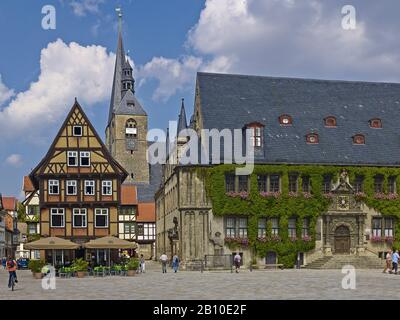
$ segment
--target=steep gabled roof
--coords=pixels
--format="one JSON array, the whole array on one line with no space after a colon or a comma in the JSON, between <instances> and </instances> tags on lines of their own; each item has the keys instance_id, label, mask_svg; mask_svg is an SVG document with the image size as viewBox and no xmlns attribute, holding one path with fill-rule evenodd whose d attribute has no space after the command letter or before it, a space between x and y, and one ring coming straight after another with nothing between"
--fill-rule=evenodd
<instances>
[{"instance_id":1,"label":"steep gabled roof","mask_svg":"<svg viewBox=\"0 0 400 320\"><path fill-rule=\"evenodd\" d=\"M9 197L3 196L2 199L3 209L9 211L13 211L17 210L17 204L18 202L16 198L14 197Z\"/></svg>"},{"instance_id":2,"label":"steep gabled roof","mask_svg":"<svg viewBox=\"0 0 400 320\"><path fill-rule=\"evenodd\" d=\"M132 115L147 115L140 103L135 96L131 90L128 90L124 95L123 99L119 105L114 111L115 114Z\"/></svg>"},{"instance_id":3,"label":"steep gabled roof","mask_svg":"<svg viewBox=\"0 0 400 320\"><path fill-rule=\"evenodd\" d=\"M113 158L101 139L97 132L86 115L82 108L75 98L75 102L63 123L61 127L53 141L46 155L40 162L32 171L29 176L34 185L35 189L38 190L39 188L38 183L37 176L43 174L43 168L47 165L50 160L51 156L53 155L56 144L60 138L68 123L68 122L76 110L87 124L90 129L93 133L97 141L101 147L102 152L109 162L116 173L121 177L121 181L125 180L128 175L127 171Z\"/></svg>"},{"instance_id":4,"label":"steep gabled roof","mask_svg":"<svg viewBox=\"0 0 400 320\"><path fill-rule=\"evenodd\" d=\"M23 191L26 192L30 192L35 191L35 189L31 180L29 177L30 176L24 176L23 183Z\"/></svg>"},{"instance_id":5,"label":"steep gabled roof","mask_svg":"<svg viewBox=\"0 0 400 320\"><path fill-rule=\"evenodd\" d=\"M385 165L400 165L400 83L382 83L347 81L336 81L223 74L198 73L197 80L199 92L202 127L206 129L241 129L246 124L256 121L264 124L264 156L255 160L262 163L299 163ZM277 119L284 114L292 116L293 124L289 126L282 126ZM305 136L312 132L319 134L319 144L307 144ZM337 120L337 127L325 127L323 118L334 116ZM356 134L363 134L366 141L365 145L354 145L352 137ZM383 125L381 129L370 128L369 119L380 118Z\"/></svg>"}]
</instances>

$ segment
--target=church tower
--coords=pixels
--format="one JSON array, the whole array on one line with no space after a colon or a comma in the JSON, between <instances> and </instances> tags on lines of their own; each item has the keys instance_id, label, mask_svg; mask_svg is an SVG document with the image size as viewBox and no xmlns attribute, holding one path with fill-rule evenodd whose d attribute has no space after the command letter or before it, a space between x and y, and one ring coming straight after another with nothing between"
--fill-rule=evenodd
<instances>
[{"instance_id":1,"label":"church tower","mask_svg":"<svg viewBox=\"0 0 400 320\"><path fill-rule=\"evenodd\" d=\"M122 13L119 11L119 26L117 50L109 114L106 130L106 144L113 157L122 165L129 175L124 183L149 183L150 176L149 167L147 160L147 142L148 120L147 115L140 103L135 96L135 81L133 77L133 70L125 54L122 36Z\"/></svg>"}]
</instances>

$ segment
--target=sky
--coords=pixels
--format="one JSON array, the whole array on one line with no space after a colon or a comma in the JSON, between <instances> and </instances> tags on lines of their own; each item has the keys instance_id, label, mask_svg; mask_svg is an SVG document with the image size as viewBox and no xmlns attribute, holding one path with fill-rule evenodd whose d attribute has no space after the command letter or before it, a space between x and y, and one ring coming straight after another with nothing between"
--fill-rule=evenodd
<instances>
[{"instance_id":1,"label":"sky","mask_svg":"<svg viewBox=\"0 0 400 320\"><path fill-rule=\"evenodd\" d=\"M177 120L181 97L185 99L188 117L193 111L196 71L307 78L369 81L400 82L400 43L398 35L400 28L400 2L396 0L329 0L167 0L33 0L1 0L0 8L0 193L21 197L22 181L45 155L76 97L84 109L99 134L103 139L109 107L117 41L117 19L115 8L121 5L123 12L123 31L124 45L134 66L136 94L149 116L149 128L167 128L169 120ZM55 29L46 30L42 27L43 7L49 5L55 8ZM342 11L345 5L351 5L355 11Z\"/></svg>"}]
</instances>

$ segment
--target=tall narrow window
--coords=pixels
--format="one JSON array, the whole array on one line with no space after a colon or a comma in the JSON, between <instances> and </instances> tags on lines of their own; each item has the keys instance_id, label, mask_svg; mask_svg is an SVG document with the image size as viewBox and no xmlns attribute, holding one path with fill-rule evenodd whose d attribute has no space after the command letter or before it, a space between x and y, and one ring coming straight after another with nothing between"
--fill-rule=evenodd
<instances>
[{"instance_id":1,"label":"tall narrow window","mask_svg":"<svg viewBox=\"0 0 400 320\"><path fill-rule=\"evenodd\" d=\"M310 191L310 177L308 176L302 176L302 192L307 193L311 192Z\"/></svg>"},{"instance_id":2,"label":"tall narrow window","mask_svg":"<svg viewBox=\"0 0 400 320\"><path fill-rule=\"evenodd\" d=\"M238 182L239 192L247 192L248 190L248 176L244 175L239 175L238 178Z\"/></svg>"},{"instance_id":3,"label":"tall narrow window","mask_svg":"<svg viewBox=\"0 0 400 320\"><path fill-rule=\"evenodd\" d=\"M78 208L74 208L73 211L73 227L78 228L85 228L87 225L87 213L86 209Z\"/></svg>"},{"instance_id":4,"label":"tall narrow window","mask_svg":"<svg viewBox=\"0 0 400 320\"><path fill-rule=\"evenodd\" d=\"M78 166L78 152L74 151L69 151L67 152L68 158L68 166L69 166L73 167Z\"/></svg>"},{"instance_id":5,"label":"tall narrow window","mask_svg":"<svg viewBox=\"0 0 400 320\"><path fill-rule=\"evenodd\" d=\"M260 192L267 192L267 175L259 175L257 176L258 190Z\"/></svg>"},{"instance_id":6,"label":"tall narrow window","mask_svg":"<svg viewBox=\"0 0 400 320\"><path fill-rule=\"evenodd\" d=\"M234 192L235 190L235 175L233 174L226 174L225 177L225 186L226 192Z\"/></svg>"},{"instance_id":7,"label":"tall narrow window","mask_svg":"<svg viewBox=\"0 0 400 320\"><path fill-rule=\"evenodd\" d=\"M372 236L375 237L381 237L382 235L382 219L380 218L373 218L372 221Z\"/></svg>"},{"instance_id":8,"label":"tall narrow window","mask_svg":"<svg viewBox=\"0 0 400 320\"><path fill-rule=\"evenodd\" d=\"M294 192L295 194L298 190L298 184L297 186L298 176L295 174L289 174L289 192Z\"/></svg>"},{"instance_id":9,"label":"tall narrow window","mask_svg":"<svg viewBox=\"0 0 400 320\"><path fill-rule=\"evenodd\" d=\"M381 175L376 175L374 178L374 189L375 193L382 193L383 191L383 176Z\"/></svg>"},{"instance_id":10,"label":"tall narrow window","mask_svg":"<svg viewBox=\"0 0 400 320\"><path fill-rule=\"evenodd\" d=\"M263 238L266 237L266 218L260 218L258 221L258 236L259 238Z\"/></svg>"},{"instance_id":11,"label":"tall narrow window","mask_svg":"<svg viewBox=\"0 0 400 320\"><path fill-rule=\"evenodd\" d=\"M104 208L99 208L95 209L95 227L100 228L104 228L108 227L108 209Z\"/></svg>"},{"instance_id":12,"label":"tall narrow window","mask_svg":"<svg viewBox=\"0 0 400 320\"><path fill-rule=\"evenodd\" d=\"M108 181L102 181L102 195L106 195L108 196L112 195L112 181L110 180L106 180Z\"/></svg>"},{"instance_id":13,"label":"tall narrow window","mask_svg":"<svg viewBox=\"0 0 400 320\"><path fill-rule=\"evenodd\" d=\"M59 193L59 181L57 180L49 180L49 194L52 195L58 195Z\"/></svg>"},{"instance_id":14,"label":"tall narrow window","mask_svg":"<svg viewBox=\"0 0 400 320\"><path fill-rule=\"evenodd\" d=\"M272 227L271 231L272 235L279 235L279 218L271 218L271 225Z\"/></svg>"},{"instance_id":15,"label":"tall narrow window","mask_svg":"<svg viewBox=\"0 0 400 320\"><path fill-rule=\"evenodd\" d=\"M385 218L384 221L385 225L384 234L385 237L393 237L394 221L394 219L392 218Z\"/></svg>"},{"instance_id":16,"label":"tall narrow window","mask_svg":"<svg viewBox=\"0 0 400 320\"><path fill-rule=\"evenodd\" d=\"M262 128L260 127L254 127L250 129L252 129L251 140L253 147L258 148L262 146Z\"/></svg>"},{"instance_id":17,"label":"tall narrow window","mask_svg":"<svg viewBox=\"0 0 400 320\"><path fill-rule=\"evenodd\" d=\"M330 175L324 175L323 178L322 192L324 193L328 193L332 191L331 190L332 176Z\"/></svg>"},{"instance_id":18,"label":"tall narrow window","mask_svg":"<svg viewBox=\"0 0 400 320\"><path fill-rule=\"evenodd\" d=\"M93 180L85 180L85 195L94 195L95 193L95 181Z\"/></svg>"},{"instance_id":19,"label":"tall narrow window","mask_svg":"<svg viewBox=\"0 0 400 320\"><path fill-rule=\"evenodd\" d=\"M270 181L269 186L270 192L279 192L280 190L280 176L276 174L272 174L271 176L270 174Z\"/></svg>"},{"instance_id":20,"label":"tall narrow window","mask_svg":"<svg viewBox=\"0 0 400 320\"><path fill-rule=\"evenodd\" d=\"M225 231L226 237L231 238L232 238L236 237L236 233L235 218L229 217L230 218L226 218L226 229Z\"/></svg>"},{"instance_id":21,"label":"tall narrow window","mask_svg":"<svg viewBox=\"0 0 400 320\"><path fill-rule=\"evenodd\" d=\"M238 233L240 238L247 238L247 218L239 218L239 226Z\"/></svg>"},{"instance_id":22,"label":"tall narrow window","mask_svg":"<svg viewBox=\"0 0 400 320\"><path fill-rule=\"evenodd\" d=\"M80 166L84 166L85 167L90 166L90 152L86 152L86 151L84 152L80 152Z\"/></svg>"},{"instance_id":23,"label":"tall narrow window","mask_svg":"<svg viewBox=\"0 0 400 320\"><path fill-rule=\"evenodd\" d=\"M291 238L296 238L296 218L294 217L289 219L288 220L288 236Z\"/></svg>"},{"instance_id":24,"label":"tall narrow window","mask_svg":"<svg viewBox=\"0 0 400 320\"><path fill-rule=\"evenodd\" d=\"M75 180L69 180L65 183L67 183L67 195L76 195L77 193L77 181Z\"/></svg>"},{"instance_id":25,"label":"tall narrow window","mask_svg":"<svg viewBox=\"0 0 400 320\"><path fill-rule=\"evenodd\" d=\"M305 218L303 219L302 234L303 239L304 237L308 237L309 236L310 220L309 218Z\"/></svg>"},{"instance_id":26,"label":"tall narrow window","mask_svg":"<svg viewBox=\"0 0 400 320\"><path fill-rule=\"evenodd\" d=\"M394 176L390 176L388 179L388 192L391 193L396 193L396 177Z\"/></svg>"},{"instance_id":27,"label":"tall narrow window","mask_svg":"<svg viewBox=\"0 0 400 320\"><path fill-rule=\"evenodd\" d=\"M56 227L56 228L60 227L64 227L64 209L62 208L52 208L51 211L51 227Z\"/></svg>"},{"instance_id":28,"label":"tall narrow window","mask_svg":"<svg viewBox=\"0 0 400 320\"><path fill-rule=\"evenodd\" d=\"M364 176L360 175L356 175L354 184L354 188L356 193L363 192L363 186L364 180Z\"/></svg>"}]
</instances>

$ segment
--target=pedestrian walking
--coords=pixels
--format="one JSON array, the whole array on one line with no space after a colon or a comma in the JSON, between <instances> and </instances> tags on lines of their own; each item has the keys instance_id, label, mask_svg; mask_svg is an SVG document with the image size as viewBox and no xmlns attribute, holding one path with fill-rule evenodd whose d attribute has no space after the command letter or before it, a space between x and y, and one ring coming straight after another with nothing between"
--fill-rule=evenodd
<instances>
[{"instance_id":1,"label":"pedestrian walking","mask_svg":"<svg viewBox=\"0 0 400 320\"><path fill-rule=\"evenodd\" d=\"M392 254L392 263L394 272L397 276L398 270L398 262L400 257L398 253L398 250L394 250L396 251Z\"/></svg>"},{"instance_id":2,"label":"pedestrian walking","mask_svg":"<svg viewBox=\"0 0 400 320\"><path fill-rule=\"evenodd\" d=\"M179 265L180 261L179 262L179 258L176 254L173 256L172 265L173 269L176 274L178 270L179 269Z\"/></svg>"},{"instance_id":3,"label":"pedestrian walking","mask_svg":"<svg viewBox=\"0 0 400 320\"><path fill-rule=\"evenodd\" d=\"M140 271L141 273L145 273L145 260L143 254L141 254L140 259Z\"/></svg>"},{"instance_id":4,"label":"pedestrian walking","mask_svg":"<svg viewBox=\"0 0 400 320\"><path fill-rule=\"evenodd\" d=\"M160 259L162 266L162 273L167 273L167 267L168 257L165 252L161 255Z\"/></svg>"},{"instance_id":5,"label":"pedestrian walking","mask_svg":"<svg viewBox=\"0 0 400 320\"><path fill-rule=\"evenodd\" d=\"M6 265L7 259L8 258L4 257L2 259L2 265L4 269L6 269Z\"/></svg>"},{"instance_id":6,"label":"pedestrian walking","mask_svg":"<svg viewBox=\"0 0 400 320\"><path fill-rule=\"evenodd\" d=\"M391 272L392 274L392 252L393 251L389 250L386 255L386 263L385 267L383 271L383 273L386 273L388 269L390 274Z\"/></svg>"},{"instance_id":7,"label":"pedestrian walking","mask_svg":"<svg viewBox=\"0 0 400 320\"><path fill-rule=\"evenodd\" d=\"M236 273L238 273L240 268L241 260L241 255L240 257L239 253L235 253L237 254L234 257L234 261L235 269Z\"/></svg>"}]
</instances>

